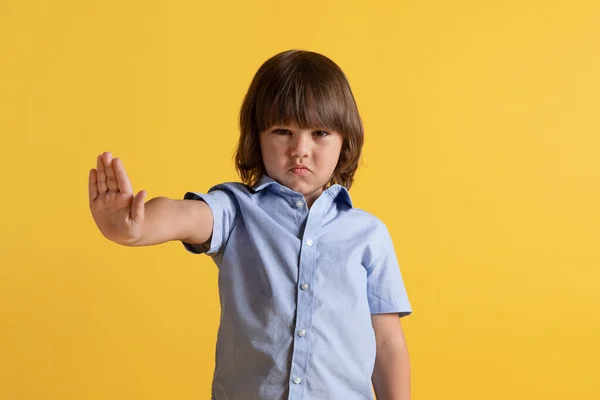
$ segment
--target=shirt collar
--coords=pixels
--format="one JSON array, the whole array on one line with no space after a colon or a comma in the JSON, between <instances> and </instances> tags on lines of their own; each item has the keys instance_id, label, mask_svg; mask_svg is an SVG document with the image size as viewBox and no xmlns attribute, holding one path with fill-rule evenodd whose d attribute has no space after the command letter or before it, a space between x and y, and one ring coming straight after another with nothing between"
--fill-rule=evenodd
<instances>
[{"instance_id":1,"label":"shirt collar","mask_svg":"<svg viewBox=\"0 0 600 400\"><path fill-rule=\"evenodd\" d=\"M334 184L323 192L328 194L336 201L341 201L345 203L351 207L353 207L352 201L347 188L343 186L338 184ZM277 188L284 188L290 191L292 189L287 188L271 178L267 175L263 174L257 183L253 188L254 192L258 192L268 187Z\"/></svg>"},{"instance_id":2,"label":"shirt collar","mask_svg":"<svg viewBox=\"0 0 600 400\"><path fill-rule=\"evenodd\" d=\"M263 189L272 185L283 186L265 174L263 174L257 183L252 189L256 192L263 190Z\"/></svg>"}]
</instances>

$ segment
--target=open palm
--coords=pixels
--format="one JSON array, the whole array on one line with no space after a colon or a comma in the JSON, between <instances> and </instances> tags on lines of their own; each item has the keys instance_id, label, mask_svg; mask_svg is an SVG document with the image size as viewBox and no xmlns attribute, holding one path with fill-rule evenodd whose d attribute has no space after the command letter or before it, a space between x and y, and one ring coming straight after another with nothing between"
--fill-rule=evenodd
<instances>
[{"instance_id":1,"label":"open palm","mask_svg":"<svg viewBox=\"0 0 600 400\"><path fill-rule=\"evenodd\" d=\"M120 158L113 159L111 153L106 152L98 156L96 169L89 170L89 202L92 215L101 233L107 238L121 244L133 244L142 236L144 221L144 200L146 195L145 191L140 191L135 197L131 185Z\"/></svg>"}]
</instances>

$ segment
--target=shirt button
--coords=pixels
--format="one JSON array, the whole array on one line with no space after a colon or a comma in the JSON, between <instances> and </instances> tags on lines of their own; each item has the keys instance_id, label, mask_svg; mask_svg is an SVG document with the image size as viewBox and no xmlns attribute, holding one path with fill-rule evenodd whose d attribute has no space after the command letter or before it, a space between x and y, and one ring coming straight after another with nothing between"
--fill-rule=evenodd
<instances>
[{"instance_id":1,"label":"shirt button","mask_svg":"<svg viewBox=\"0 0 600 400\"><path fill-rule=\"evenodd\" d=\"M301 337L304 337L306 335L306 331L305 329L301 329L298 331L298 335Z\"/></svg>"},{"instance_id":2,"label":"shirt button","mask_svg":"<svg viewBox=\"0 0 600 400\"><path fill-rule=\"evenodd\" d=\"M310 287L308 283L302 283L301 288L302 290L307 291L309 288Z\"/></svg>"},{"instance_id":3,"label":"shirt button","mask_svg":"<svg viewBox=\"0 0 600 400\"><path fill-rule=\"evenodd\" d=\"M280 186L280 191L283 192L285 192L285 188L281 187Z\"/></svg>"},{"instance_id":4,"label":"shirt button","mask_svg":"<svg viewBox=\"0 0 600 400\"><path fill-rule=\"evenodd\" d=\"M297 207L300 208L304 205L303 201L297 201L296 204Z\"/></svg>"},{"instance_id":5,"label":"shirt button","mask_svg":"<svg viewBox=\"0 0 600 400\"><path fill-rule=\"evenodd\" d=\"M293 382L296 384L300 384L302 381L303 380L299 377L297 376L293 378Z\"/></svg>"},{"instance_id":6,"label":"shirt button","mask_svg":"<svg viewBox=\"0 0 600 400\"><path fill-rule=\"evenodd\" d=\"M308 239L306 243L309 247L313 245L313 241L309 239Z\"/></svg>"}]
</instances>

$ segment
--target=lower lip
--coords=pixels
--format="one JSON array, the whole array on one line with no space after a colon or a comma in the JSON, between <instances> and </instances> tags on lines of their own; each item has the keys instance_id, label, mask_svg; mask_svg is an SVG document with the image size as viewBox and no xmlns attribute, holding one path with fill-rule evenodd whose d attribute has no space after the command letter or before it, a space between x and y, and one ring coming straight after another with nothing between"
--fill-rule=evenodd
<instances>
[{"instance_id":1,"label":"lower lip","mask_svg":"<svg viewBox=\"0 0 600 400\"><path fill-rule=\"evenodd\" d=\"M304 168L292 168L291 172L292 171L295 175L303 176L308 174L308 169Z\"/></svg>"}]
</instances>

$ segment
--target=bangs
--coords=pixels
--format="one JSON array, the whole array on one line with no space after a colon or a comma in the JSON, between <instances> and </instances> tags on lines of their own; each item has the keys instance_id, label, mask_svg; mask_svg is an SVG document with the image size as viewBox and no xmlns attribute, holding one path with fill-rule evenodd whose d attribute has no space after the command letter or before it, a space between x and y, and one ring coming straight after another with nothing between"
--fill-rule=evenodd
<instances>
[{"instance_id":1,"label":"bangs","mask_svg":"<svg viewBox=\"0 0 600 400\"><path fill-rule=\"evenodd\" d=\"M283 71L281 75L271 76L270 82L264 86L264 92L259 94L256 106L256 118L258 133L277 125L285 125L296 124L300 129L320 128L334 130L345 136L349 128L345 122L345 115L349 106L342 88L339 82L341 78L328 66L322 66L305 60L292 66L289 71Z\"/></svg>"}]
</instances>

